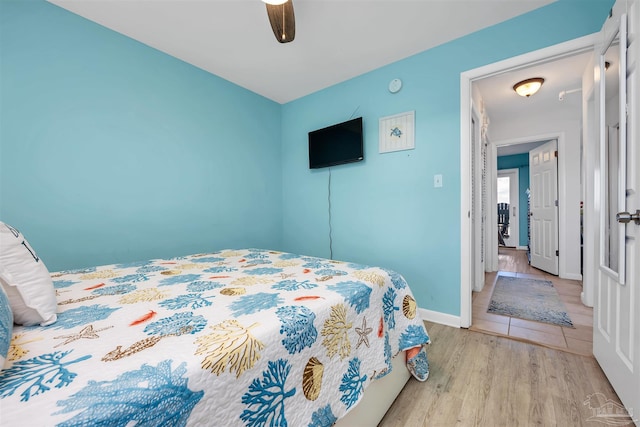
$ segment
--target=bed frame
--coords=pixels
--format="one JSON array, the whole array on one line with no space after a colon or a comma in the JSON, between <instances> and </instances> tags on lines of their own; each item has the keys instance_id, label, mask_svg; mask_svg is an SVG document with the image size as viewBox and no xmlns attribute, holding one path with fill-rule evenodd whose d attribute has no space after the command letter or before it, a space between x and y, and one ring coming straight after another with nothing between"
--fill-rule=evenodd
<instances>
[{"instance_id":1,"label":"bed frame","mask_svg":"<svg viewBox=\"0 0 640 427\"><path fill-rule=\"evenodd\" d=\"M393 368L391 373L380 379L375 381L366 389L362 400L349 412L342 418L337 421L334 427L377 426L402 390L409 379L412 376L406 367L406 357L405 352L401 352L392 359L392 364Z\"/></svg>"}]
</instances>

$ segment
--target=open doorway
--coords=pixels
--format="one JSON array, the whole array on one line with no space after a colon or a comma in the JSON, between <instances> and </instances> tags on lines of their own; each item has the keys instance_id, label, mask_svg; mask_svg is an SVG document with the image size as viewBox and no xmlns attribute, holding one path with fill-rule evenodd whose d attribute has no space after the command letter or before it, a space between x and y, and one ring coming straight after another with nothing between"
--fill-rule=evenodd
<instances>
[{"instance_id":1,"label":"open doorway","mask_svg":"<svg viewBox=\"0 0 640 427\"><path fill-rule=\"evenodd\" d=\"M466 72L461 74L461 124L462 128L461 149L461 165L471 165L480 163L471 151L469 130L470 124L469 112L472 108L480 113L479 121L483 124L482 137L488 153L487 169L478 172L487 175L488 193L496 193L497 174L491 175L496 168L497 147L557 138L560 157L558 161L558 217L561 231L558 246L561 260L559 270L559 278L578 281L582 279L580 265L580 234L581 170L580 148L582 131L582 98L574 88L580 87L582 75L586 67L585 57L591 58L593 38L588 36L555 46ZM479 254L479 248L471 246L471 236L476 232L479 221L471 215L471 201L475 194L471 192L471 180L478 182L482 179L473 168L462 166L461 253L461 326L466 327L471 325L473 279L469 267L471 259ZM507 111L502 111L482 96L479 83L500 77L504 78L501 86L489 91L498 101L517 96L506 81L517 81L527 74L544 73L546 79L544 89L530 99L519 100L523 105L516 108L507 106ZM484 241L486 271L498 271L498 241L497 207L487 203L486 219L487 229ZM573 81L569 83L565 80L559 83L560 76L568 74L566 63L553 72L553 65L570 62L575 60L582 61L581 69L572 75ZM559 103L559 92L571 93L575 99L565 98L566 104L549 106L551 102ZM572 103L575 108L568 108Z\"/></svg>"},{"instance_id":2,"label":"open doorway","mask_svg":"<svg viewBox=\"0 0 640 427\"><path fill-rule=\"evenodd\" d=\"M500 157L498 157L498 175L496 183L497 193L497 211L498 243L499 247L518 248L520 240L519 213L519 198L520 194L519 173L518 169L510 169L500 168Z\"/></svg>"},{"instance_id":3,"label":"open doorway","mask_svg":"<svg viewBox=\"0 0 640 427\"><path fill-rule=\"evenodd\" d=\"M526 251L529 262L532 266L550 274L558 275L560 254L558 245L560 232L558 214L559 209L557 155L558 142L555 138L548 141L530 142L497 147L497 177L496 198L488 203L497 203L498 248L511 247ZM572 187L571 191L580 191L580 187ZM505 239L505 232L509 237Z\"/></svg>"}]
</instances>

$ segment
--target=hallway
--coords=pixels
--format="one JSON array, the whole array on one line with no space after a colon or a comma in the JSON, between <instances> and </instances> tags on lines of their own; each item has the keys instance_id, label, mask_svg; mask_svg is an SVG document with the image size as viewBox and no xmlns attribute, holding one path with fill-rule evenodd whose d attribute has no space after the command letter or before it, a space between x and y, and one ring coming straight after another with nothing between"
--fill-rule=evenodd
<instances>
[{"instance_id":1,"label":"hallway","mask_svg":"<svg viewBox=\"0 0 640 427\"><path fill-rule=\"evenodd\" d=\"M592 341L593 331L592 327L593 309L582 304L580 297L582 290L582 285L580 281L561 279L530 266L527 259L526 251L518 250L511 248L499 247L499 272L485 273L485 285L482 292L473 292L472 325L470 329L475 331L507 337L548 347L582 355L592 356ZM487 313L497 275L533 278L552 281L576 329L510 317Z\"/></svg>"}]
</instances>

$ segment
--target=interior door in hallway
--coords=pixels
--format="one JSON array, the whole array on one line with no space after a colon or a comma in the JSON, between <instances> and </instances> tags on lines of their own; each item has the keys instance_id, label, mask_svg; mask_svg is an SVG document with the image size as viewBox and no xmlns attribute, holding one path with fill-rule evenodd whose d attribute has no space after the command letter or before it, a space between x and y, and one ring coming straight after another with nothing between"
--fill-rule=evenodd
<instances>
[{"instance_id":1,"label":"interior door in hallway","mask_svg":"<svg viewBox=\"0 0 640 427\"><path fill-rule=\"evenodd\" d=\"M612 15L606 21L601 32L602 42L595 48L599 66L594 87L595 98L597 102L599 138L594 145L600 148L596 174L587 172L600 190L600 195L595 197L593 210L598 218L599 230L595 235L597 259L592 262L595 298L594 303L593 353L624 405L639 425L640 401L640 275L640 152L638 141L640 122L638 103L640 96L640 76L638 72L640 52L639 28L637 24L629 26L629 37L626 36L627 23L640 22L640 0L618 0L614 6ZM617 135L611 135L610 129L616 129Z\"/></svg>"},{"instance_id":2,"label":"interior door in hallway","mask_svg":"<svg viewBox=\"0 0 640 427\"><path fill-rule=\"evenodd\" d=\"M558 244L559 240L558 227L558 208L557 203L558 199L557 174L557 140L552 140L529 152L530 176L530 217L531 231L530 235L531 265L551 274L558 275L559 266L558 257Z\"/></svg>"}]
</instances>

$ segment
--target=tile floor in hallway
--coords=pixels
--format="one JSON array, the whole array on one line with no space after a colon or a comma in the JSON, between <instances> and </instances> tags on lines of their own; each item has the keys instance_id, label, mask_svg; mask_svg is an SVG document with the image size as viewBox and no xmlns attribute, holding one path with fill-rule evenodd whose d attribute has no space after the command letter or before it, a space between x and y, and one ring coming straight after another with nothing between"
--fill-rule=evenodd
<instances>
[{"instance_id":1,"label":"tile floor in hallway","mask_svg":"<svg viewBox=\"0 0 640 427\"><path fill-rule=\"evenodd\" d=\"M471 330L509 337L578 354L592 356L592 341L593 331L592 327L593 309L582 304L580 297L582 290L582 285L580 281L562 279L532 267L528 264L526 251L499 247L499 272L485 273L485 285L482 291L473 293L472 323ZM548 280L552 282L565 306L575 328L562 327L544 323L487 313L497 275L501 275Z\"/></svg>"}]
</instances>

